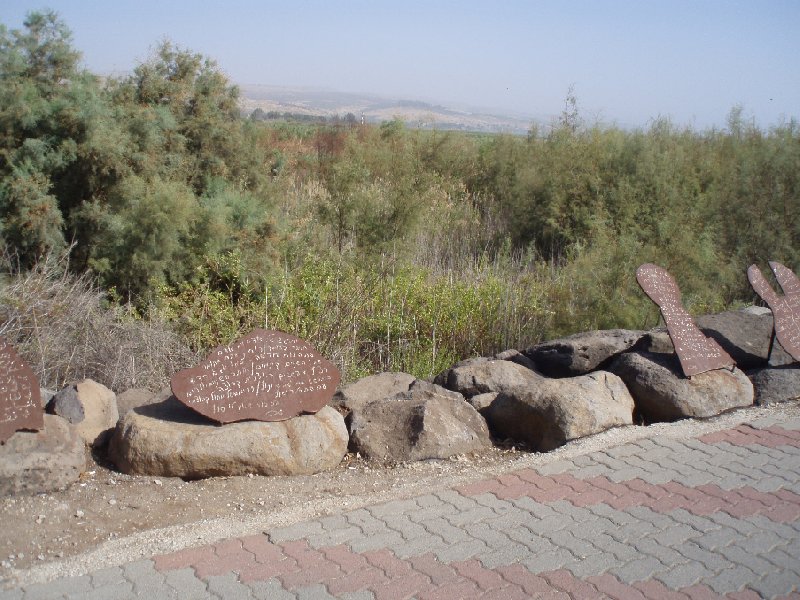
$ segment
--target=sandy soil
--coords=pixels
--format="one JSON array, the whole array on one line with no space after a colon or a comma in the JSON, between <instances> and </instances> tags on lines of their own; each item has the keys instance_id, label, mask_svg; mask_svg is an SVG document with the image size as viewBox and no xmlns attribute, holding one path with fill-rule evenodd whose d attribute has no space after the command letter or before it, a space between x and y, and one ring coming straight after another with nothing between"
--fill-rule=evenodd
<instances>
[{"instance_id":1,"label":"sandy soil","mask_svg":"<svg viewBox=\"0 0 800 600\"><path fill-rule=\"evenodd\" d=\"M310 476L276 477L223 477L189 482L176 478L127 476L94 461L90 470L82 474L80 481L64 491L25 497L13 497L0 499L0 582L5 586L45 581L58 576L81 573L187 547L209 543L225 537L247 535L267 529L393 499L410 497L518 469L576 456L645 437L660 435L680 438L731 427L761 416L800 417L800 403L788 403L767 408L747 408L706 420L620 428L570 443L558 450L544 454L527 452L517 448L495 448L476 455L393 465L371 463L351 454L333 471Z\"/></svg>"}]
</instances>

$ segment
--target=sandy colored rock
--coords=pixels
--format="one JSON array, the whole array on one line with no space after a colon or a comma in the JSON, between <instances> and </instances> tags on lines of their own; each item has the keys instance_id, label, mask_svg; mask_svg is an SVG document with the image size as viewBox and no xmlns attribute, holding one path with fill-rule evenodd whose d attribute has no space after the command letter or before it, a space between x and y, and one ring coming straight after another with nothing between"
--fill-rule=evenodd
<instances>
[{"instance_id":1,"label":"sandy colored rock","mask_svg":"<svg viewBox=\"0 0 800 600\"><path fill-rule=\"evenodd\" d=\"M173 396L163 402L133 409L120 420L112 438L109 454L120 470L128 474L167 476L195 479L216 476L252 474L265 475L290 475L316 473L335 467L347 452L348 436L342 416L332 407L324 407L315 415L305 415L278 422L244 421L220 426L212 423L179 402Z\"/></svg>"},{"instance_id":2,"label":"sandy colored rock","mask_svg":"<svg viewBox=\"0 0 800 600\"><path fill-rule=\"evenodd\" d=\"M353 414L351 426L351 441L354 448L364 455L381 460L397 462L447 458L455 455L472 453L492 445L485 419L462 398L455 397L451 391L441 395L434 390L417 388L392 397L372 402Z\"/></svg>"},{"instance_id":3,"label":"sandy colored rock","mask_svg":"<svg viewBox=\"0 0 800 600\"><path fill-rule=\"evenodd\" d=\"M156 393L144 388L133 388L119 394L116 397L118 411L120 418L124 417L129 411L135 408L164 401L166 399L172 395L170 387L166 387Z\"/></svg>"},{"instance_id":4,"label":"sandy colored rock","mask_svg":"<svg viewBox=\"0 0 800 600\"><path fill-rule=\"evenodd\" d=\"M438 385L457 392L468 398L481 393L506 391L521 387L529 387L538 385L544 378L536 372L519 364L506 360L476 360L458 365L438 375L434 381Z\"/></svg>"},{"instance_id":5,"label":"sandy colored rock","mask_svg":"<svg viewBox=\"0 0 800 600\"><path fill-rule=\"evenodd\" d=\"M0 445L0 496L7 496L17 494L34 494L61 489L76 481L86 466L85 447L83 439L74 427L60 417L47 414L43 417L44 428L37 432L19 431L10 437L4 445Z\"/></svg>"},{"instance_id":6,"label":"sandy colored rock","mask_svg":"<svg viewBox=\"0 0 800 600\"><path fill-rule=\"evenodd\" d=\"M415 377L409 374L400 372L388 372L373 375L363 378L342 388L335 393L330 403L331 405L341 409L348 413L361 408L370 402L388 397L408 390L411 385L415 381Z\"/></svg>"},{"instance_id":7,"label":"sandy colored rock","mask_svg":"<svg viewBox=\"0 0 800 600\"><path fill-rule=\"evenodd\" d=\"M608 369L623 379L635 401L638 412L647 422L669 421L689 417L710 417L735 408L753 405L754 396L753 385L741 369L718 369L698 374L688 378L684 376L676 355L639 352L631 352L619 356Z\"/></svg>"},{"instance_id":8,"label":"sandy colored rock","mask_svg":"<svg viewBox=\"0 0 800 600\"><path fill-rule=\"evenodd\" d=\"M591 374L572 378L546 379L534 388L501 392L484 411L492 431L499 438L509 438L524 442L535 450L548 451L558 447L571 440L597 433L613 427L632 424L634 401L621 379L609 372L599 371Z\"/></svg>"},{"instance_id":9,"label":"sandy colored rock","mask_svg":"<svg viewBox=\"0 0 800 600\"><path fill-rule=\"evenodd\" d=\"M88 445L100 445L104 444L119 419L119 415L116 403L116 394L105 386L90 379L85 379L79 383L67 386L58 392L50 401L47 406L47 413L56 414L56 410L74 425L76 430ZM79 418L82 411L83 419Z\"/></svg>"}]
</instances>

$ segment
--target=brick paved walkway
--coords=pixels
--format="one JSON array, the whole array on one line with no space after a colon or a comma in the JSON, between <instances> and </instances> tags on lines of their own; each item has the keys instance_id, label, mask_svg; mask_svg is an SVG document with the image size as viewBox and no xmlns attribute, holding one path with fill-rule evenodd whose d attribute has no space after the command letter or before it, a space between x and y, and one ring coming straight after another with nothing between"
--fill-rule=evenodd
<instances>
[{"instance_id":1,"label":"brick paved walkway","mask_svg":"<svg viewBox=\"0 0 800 600\"><path fill-rule=\"evenodd\" d=\"M242 538L237 538L69 578L0 593L1 599L90 598L136 598L395 599L526 598L713 599L800 598L800 419L781 423L770 417L704 436L680 440L659 436L477 482L460 488L375 505Z\"/></svg>"}]
</instances>

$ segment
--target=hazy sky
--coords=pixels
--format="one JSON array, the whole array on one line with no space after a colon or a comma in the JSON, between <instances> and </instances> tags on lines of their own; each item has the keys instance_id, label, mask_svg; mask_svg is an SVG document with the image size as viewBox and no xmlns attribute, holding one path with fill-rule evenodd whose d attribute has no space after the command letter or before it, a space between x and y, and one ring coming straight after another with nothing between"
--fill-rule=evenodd
<instances>
[{"instance_id":1,"label":"hazy sky","mask_svg":"<svg viewBox=\"0 0 800 600\"><path fill-rule=\"evenodd\" d=\"M698 127L723 126L731 107L742 104L746 115L765 127L800 114L800 0L711 1L707 0L555 0L551 1L325 0L48 0L0 0L0 22L11 28L19 28L28 10L54 8L73 30L75 46L83 52L85 66L97 73L129 71L163 38L215 59L234 82L289 86L308 86L343 91L378 93L389 97L503 109L543 118L560 113L569 86L573 85L583 116L626 126L646 126L652 117L667 116L677 123Z\"/></svg>"}]
</instances>

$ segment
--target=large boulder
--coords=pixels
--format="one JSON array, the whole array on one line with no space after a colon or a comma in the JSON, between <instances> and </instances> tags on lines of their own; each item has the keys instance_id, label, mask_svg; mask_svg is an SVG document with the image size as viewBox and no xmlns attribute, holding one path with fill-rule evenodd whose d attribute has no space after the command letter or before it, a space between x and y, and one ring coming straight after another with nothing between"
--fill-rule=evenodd
<instances>
[{"instance_id":1,"label":"large boulder","mask_svg":"<svg viewBox=\"0 0 800 600\"><path fill-rule=\"evenodd\" d=\"M536 364L539 371L548 377L571 377L585 374L602 369L617 355L630 349L646 332L618 329L576 333L567 337L538 344L525 350L524 354Z\"/></svg>"},{"instance_id":2,"label":"large boulder","mask_svg":"<svg viewBox=\"0 0 800 600\"><path fill-rule=\"evenodd\" d=\"M773 330L773 316L769 309L758 307L750 307L745 309L695 317L695 322L705 335L712 338L733 358L740 369L746 370L766 365L768 361L774 365L790 364L794 360L783 349L777 341L775 341L770 355L770 346Z\"/></svg>"},{"instance_id":3,"label":"large boulder","mask_svg":"<svg viewBox=\"0 0 800 600\"><path fill-rule=\"evenodd\" d=\"M748 373L753 384L756 405L766 405L800 399L800 364L796 364L779 367L767 368L755 370Z\"/></svg>"},{"instance_id":4,"label":"large boulder","mask_svg":"<svg viewBox=\"0 0 800 600\"><path fill-rule=\"evenodd\" d=\"M505 391L517 388L534 386L544 379L539 373L517 363L506 360L471 360L457 365L441 373L435 378L434 383L450 390L458 392L467 398L484 393Z\"/></svg>"},{"instance_id":5,"label":"large boulder","mask_svg":"<svg viewBox=\"0 0 800 600\"><path fill-rule=\"evenodd\" d=\"M74 427L61 417L44 414L44 428L37 432L17 431L0 448L0 496L6 497L18 494L31 494L42 493L61 489L76 481L86 466L85 446L84 441Z\"/></svg>"},{"instance_id":6,"label":"large boulder","mask_svg":"<svg viewBox=\"0 0 800 600\"><path fill-rule=\"evenodd\" d=\"M634 401L621 379L608 372L598 371L591 374L570 378L543 380L537 387L500 393L488 406L485 413L490 426L496 437L518 440L539 451L551 450L571 440L597 433L613 427L632 424Z\"/></svg>"},{"instance_id":7,"label":"large boulder","mask_svg":"<svg viewBox=\"0 0 800 600\"><path fill-rule=\"evenodd\" d=\"M637 351L620 355L608 369L620 376L627 386L636 404L637 411L648 422L670 421L690 417L710 417L735 408L752 405L754 396L753 387L747 376L739 369L718 369L698 374L688 378L684 376L677 356L673 354L650 353Z\"/></svg>"},{"instance_id":8,"label":"large boulder","mask_svg":"<svg viewBox=\"0 0 800 600\"><path fill-rule=\"evenodd\" d=\"M117 395L116 400L120 419L124 417L129 411L139 407L162 402L172 395L170 387L166 387L157 393L155 393L145 388L131 388Z\"/></svg>"},{"instance_id":9,"label":"large boulder","mask_svg":"<svg viewBox=\"0 0 800 600\"><path fill-rule=\"evenodd\" d=\"M129 474L171 476L193 479L218 476L253 474L264 475L285 475L312 474L332 468L339 464L347 451L348 435L342 416L333 408L326 406L314 415L304 415L278 422L244 421L222 425L214 424L171 397L160 403L134 408L120 420L111 440L109 455L121 471Z\"/></svg>"},{"instance_id":10,"label":"large boulder","mask_svg":"<svg viewBox=\"0 0 800 600\"><path fill-rule=\"evenodd\" d=\"M67 386L54 395L47 404L46 411L51 414L60 416L75 426L77 432L89 446L98 446L104 444L119 419L115 393L103 385L90 379L86 379L81 382Z\"/></svg>"},{"instance_id":11,"label":"large boulder","mask_svg":"<svg viewBox=\"0 0 800 600\"><path fill-rule=\"evenodd\" d=\"M372 402L353 414L351 426L351 441L355 450L374 459L402 462L429 459L442 459L455 455L469 453L488 447L491 443L487 426L483 417L461 397L445 390L438 391L429 384L390 397Z\"/></svg>"},{"instance_id":12,"label":"large boulder","mask_svg":"<svg viewBox=\"0 0 800 600\"><path fill-rule=\"evenodd\" d=\"M407 390L415 380L414 376L400 372L388 372L369 376L343 387L335 393L329 404L348 414L358 410L370 402L388 397Z\"/></svg>"}]
</instances>

